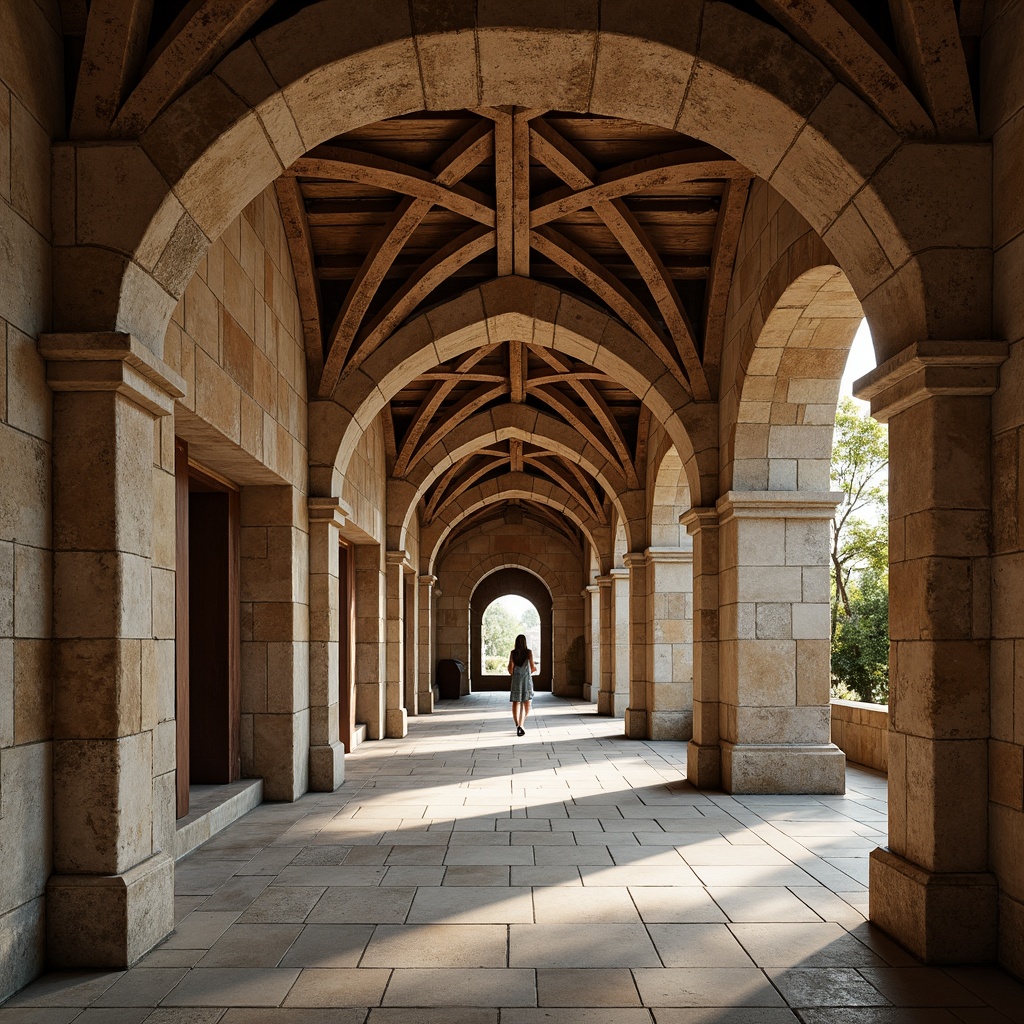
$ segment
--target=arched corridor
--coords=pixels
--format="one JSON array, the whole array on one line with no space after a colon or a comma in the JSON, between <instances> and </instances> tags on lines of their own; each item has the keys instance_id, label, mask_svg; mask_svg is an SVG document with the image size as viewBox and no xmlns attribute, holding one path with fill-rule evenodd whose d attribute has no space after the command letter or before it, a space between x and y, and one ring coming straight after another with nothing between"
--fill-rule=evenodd
<instances>
[{"instance_id":1,"label":"arched corridor","mask_svg":"<svg viewBox=\"0 0 1024 1024\"><path fill-rule=\"evenodd\" d=\"M762 806L843 812L850 748L887 765L888 829L869 856L871 922L932 966L994 963L1024 978L1024 495L1024 202L1017 186L1024 133L1024 4L1001 0L572 0L0 0L0 1000L52 969L131 969L124 991L151 977L133 966L168 938L175 958L174 890L212 850L183 859L228 822L263 805L212 847L263 822L359 821L360 765L407 763L409 780L445 771L412 756L464 715L446 706L433 730L442 687L481 709L480 607L504 573L542 594L542 710L530 740L554 762L539 733L593 729L612 777L629 783L684 746L690 810L743 817ZM831 699L828 533L838 499L829 475L838 384L860 318L868 320L878 365L855 385L891 438L888 568L891 709L838 712ZM506 770L487 710L472 773ZM431 880L451 863L363 864L351 862L267 869L411 869ZM583 800L596 805L610 778L598 774ZM716 855L751 845L719 835Z\"/></svg>"},{"instance_id":2,"label":"arched corridor","mask_svg":"<svg viewBox=\"0 0 1024 1024\"><path fill-rule=\"evenodd\" d=\"M850 767L845 797L730 796L700 793L685 782L685 744L632 742L588 704L540 695L525 738L514 737L504 694L473 694L411 721L409 737L362 746L348 762L345 782L334 794L310 794L291 804L265 805L234 823L177 866L176 933L129 971L43 977L0 1010L0 1023L19 1007L90 1008L94 1018L135 1006L139 1023L185 1007L226 1022L258 1019L254 1007L334 1007L336 1020L424 1023L435 1006L447 1022L516 1022L589 1020L633 1024L691 1019L672 1008L706 1009L696 1020L721 1021L727 1007L757 1007L747 1019L778 1024L841 1019L820 1008L861 1006L853 1020L908 1020L915 1007L956 1020L1002 1019L998 1012L1019 1013L1024 987L1004 980L993 989L990 971L926 969L866 922L867 853L885 839L885 779Z\"/></svg>"}]
</instances>

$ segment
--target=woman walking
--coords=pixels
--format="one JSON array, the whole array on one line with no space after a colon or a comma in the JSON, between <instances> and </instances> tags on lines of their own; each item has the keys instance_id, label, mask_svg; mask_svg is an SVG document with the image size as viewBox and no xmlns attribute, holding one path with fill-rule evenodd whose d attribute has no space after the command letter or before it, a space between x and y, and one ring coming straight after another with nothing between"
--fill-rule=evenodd
<instances>
[{"instance_id":1,"label":"woman walking","mask_svg":"<svg viewBox=\"0 0 1024 1024\"><path fill-rule=\"evenodd\" d=\"M525 735L524 723L529 714L534 692L532 674L537 671L532 652L526 645L525 635L521 634L516 637L514 649L510 653L510 658L507 668L512 677L510 699L512 703L512 713L518 736Z\"/></svg>"}]
</instances>

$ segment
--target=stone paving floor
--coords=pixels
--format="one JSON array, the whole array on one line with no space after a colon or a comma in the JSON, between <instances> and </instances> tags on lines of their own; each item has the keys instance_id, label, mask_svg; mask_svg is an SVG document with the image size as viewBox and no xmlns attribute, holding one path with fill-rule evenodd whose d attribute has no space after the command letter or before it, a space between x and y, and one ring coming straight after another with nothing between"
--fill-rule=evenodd
<instances>
[{"instance_id":1,"label":"stone paving floor","mask_svg":"<svg viewBox=\"0 0 1024 1024\"><path fill-rule=\"evenodd\" d=\"M685 781L685 744L625 741L621 722L595 716L593 706L539 695L525 738L515 738L504 694L475 694L411 722L408 739L367 743L346 761L346 783L334 794L310 794L294 804L263 804L177 865L177 931L130 971L46 975L0 1007L0 1024L86 1024L713 1024L978 1024L1024 1020L1024 988L995 969L937 969L923 967L864 921L868 852L885 839L885 777L850 767L846 797L736 797L694 791Z\"/></svg>"}]
</instances>

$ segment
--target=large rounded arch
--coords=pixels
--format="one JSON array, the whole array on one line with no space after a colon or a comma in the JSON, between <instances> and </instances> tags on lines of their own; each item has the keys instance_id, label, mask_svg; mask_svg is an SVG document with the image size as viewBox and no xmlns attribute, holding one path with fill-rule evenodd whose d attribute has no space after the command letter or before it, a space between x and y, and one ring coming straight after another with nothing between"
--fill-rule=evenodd
<instances>
[{"instance_id":1,"label":"large rounded arch","mask_svg":"<svg viewBox=\"0 0 1024 1024\"><path fill-rule=\"evenodd\" d=\"M435 562L445 539L464 520L480 508L509 499L522 499L555 508L582 530L589 543L599 549L599 531L603 528L591 520L588 510L579 505L571 494L552 484L547 484L521 473L509 473L469 489L449 505L442 518L437 519L420 534L421 569L424 575L433 574Z\"/></svg>"},{"instance_id":2,"label":"large rounded arch","mask_svg":"<svg viewBox=\"0 0 1024 1024\"><path fill-rule=\"evenodd\" d=\"M511 337L569 354L611 375L637 396L669 433L684 458L693 493L700 494L717 484L717 448L712 425L674 374L640 339L607 313L559 289L524 278L510 276L489 281L419 315L389 337L357 368L342 376L333 400L310 403L310 481L314 492L334 493L362 434L387 403L408 382L431 367L464 352Z\"/></svg>"},{"instance_id":3,"label":"large rounded arch","mask_svg":"<svg viewBox=\"0 0 1024 1024\"><path fill-rule=\"evenodd\" d=\"M251 199L308 149L353 127L410 112L512 104L634 118L693 134L732 155L774 186L821 233L870 309L891 350L926 337L985 337L990 315L984 290L974 287L985 241L952 246L952 220L973 240L979 233L966 222L973 204L954 202L961 190L983 188L981 168L953 147L934 155L920 188L906 189L922 155L802 46L782 32L725 3L652 4L640 15L631 8L592 4L551 9L535 22L511 4L437 8L396 0L323 0L241 44L175 101L142 133L139 146L120 145L105 158L137 185L118 223L90 212L110 206L106 178L77 167L77 230L62 225L59 234L76 242L58 249L56 271L59 330L124 330L159 352L171 310L208 246ZM921 208L946 211L933 223Z\"/></svg>"},{"instance_id":4,"label":"large rounded arch","mask_svg":"<svg viewBox=\"0 0 1024 1024\"><path fill-rule=\"evenodd\" d=\"M749 335L742 354L736 389L737 408L732 435L723 439L723 490L828 491L831 451L839 388L853 338L864 315L848 277L835 264L821 264L800 272L776 298L759 333Z\"/></svg>"},{"instance_id":5,"label":"large rounded arch","mask_svg":"<svg viewBox=\"0 0 1024 1024\"><path fill-rule=\"evenodd\" d=\"M471 417L451 432L442 443L437 444L405 479L390 478L388 482L389 544L402 550L408 547L409 534L418 504L436 480L461 458L489 444L514 438L542 446L578 464L600 483L621 515L622 511L619 495L626 489L622 474L616 465L595 450L580 433L568 424L551 415L520 405L509 404Z\"/></svg>"}]
</instances>

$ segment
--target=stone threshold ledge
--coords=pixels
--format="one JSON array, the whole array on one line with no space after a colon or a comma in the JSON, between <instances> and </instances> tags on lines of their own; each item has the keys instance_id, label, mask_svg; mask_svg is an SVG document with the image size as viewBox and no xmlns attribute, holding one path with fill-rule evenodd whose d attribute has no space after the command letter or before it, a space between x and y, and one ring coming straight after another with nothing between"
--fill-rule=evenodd
<instances>
[{"instance_id":1,"label":"stone threshold ledge","mask_svg":"<svg viewBox=\"0 0 1024 1024\"><path fill-rule=\"evenodd\" d=\"M195 850L203 843L262 803L263 795L263 779L245 779L223 785L194 785L189 788L190 812L177 822L173 853L174 861L179 860Z\"/></svg>"}]
</instances>

